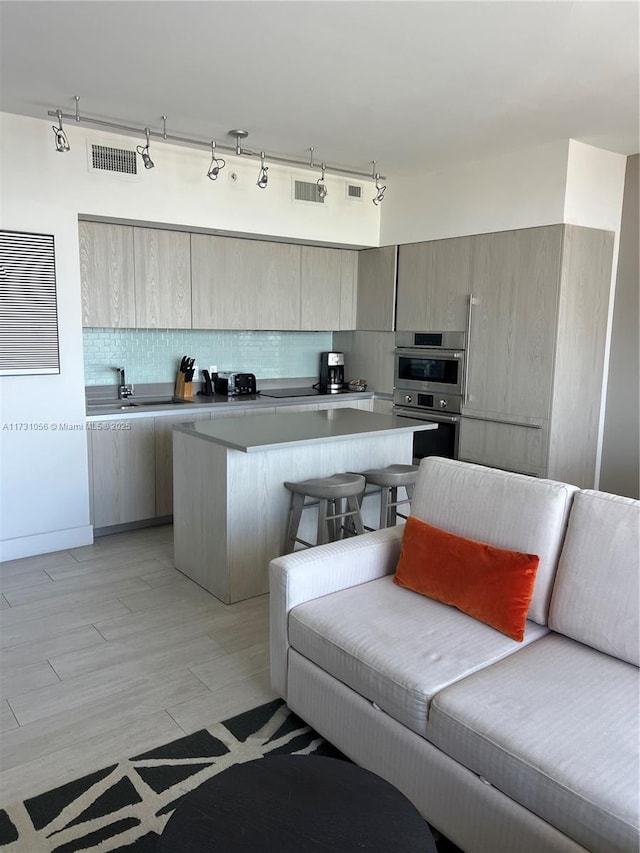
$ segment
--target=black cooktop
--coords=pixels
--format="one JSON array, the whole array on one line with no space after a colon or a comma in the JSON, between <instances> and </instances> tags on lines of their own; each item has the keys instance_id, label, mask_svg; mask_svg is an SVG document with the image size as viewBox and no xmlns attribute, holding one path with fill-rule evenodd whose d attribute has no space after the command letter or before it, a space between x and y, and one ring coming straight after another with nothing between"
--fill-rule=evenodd
<instances>
[{"instance_id":1,"label":"black cooktop","mask_svg":"<svg viewBox=\"0 0 640 853\"><path fill-rule=\"evenodd\" d=\"M328 395L332 392L323 391L312 387L293 387L291 388L280 388L264 390L260 392L260 397L269 397L278 398L297 397L323 395ZM345 387L344 392L349 391ZM333 392L337 394L342 392Z\"/></svg>"}]
</instances>

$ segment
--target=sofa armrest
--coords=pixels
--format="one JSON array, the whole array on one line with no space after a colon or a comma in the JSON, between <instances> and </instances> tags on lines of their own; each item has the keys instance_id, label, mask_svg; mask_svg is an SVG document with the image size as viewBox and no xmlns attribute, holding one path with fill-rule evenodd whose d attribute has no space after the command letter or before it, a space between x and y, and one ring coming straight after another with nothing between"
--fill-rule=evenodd
<instances>
[{"instance_id":1,"label":"sofa armrest","mask_svg":"<svg viewBox=\"0 0 640 853\"><path fill-rule=\"evenodd\" d=\"M344 540L295 552L272 560L269 567L270 587L270 637L271 681L273 690L286 700L287 687L288 627L288 614L291 609L302 603L385 576L395 570L399 556L404 524Z\"/></svg>"}]
</instances>

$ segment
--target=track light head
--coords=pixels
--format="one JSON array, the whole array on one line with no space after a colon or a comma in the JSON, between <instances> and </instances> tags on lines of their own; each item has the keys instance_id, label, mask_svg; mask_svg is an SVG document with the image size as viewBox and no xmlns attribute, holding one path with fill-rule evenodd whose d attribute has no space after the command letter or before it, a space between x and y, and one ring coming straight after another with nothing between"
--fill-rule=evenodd
<instances>
[{"instance_id":1,"label":"track light head","mask_svg":"<svg viewBox=\"0 0 640 853\"><path fill-rule=\"evenodd\" d=\"M325 181L325 173L326 165L322 162L321 169L322 171L321 178L318 179L317 184L317 194L319 199L324 200L328 194L328 190Z\"/></svg>"},{"instance_id":2,"label":"track light head","mask_svg":"<svg viewBox=\"0 0 640 853\"><path fill-rule=\"evenodd\" d=\"M136 149L138 154L141 156L145 169L152 169L155 165L151 158L149 153L150 139L150 129L145 127L146 141L146 146L139 145Z\"/></svg>"},{"instance_id":3,"label":"track light head","mask_svg":"<svg viewBox=\"0 0 640 853\"><path fill-rule=\"evenodd\" d=\"M268 182L268 167L264 166L265 153L262 151L260 155L261 159L261 165L258 176L257 182L257 186L261 189L266 189Z\"/></svg>"},{"instance_id":4,"label":"track light head","mask_svg":"<svg viewBox=\"0 0 640 853\"><path fill-rule=\"evenodd\" d=\"M376 193L372 200L374 205L376 206L382 202L387 188L386 185L381 186L379 182L380 180L380 174L376 172L375 179L375 183Z\"/></svg>"},{"instance_id":5,"label":"track light head","mask_svg":"<svg viewBox=\"0 0 640 853\"><path fill-rule=\"evenodd\" d=\"M55 147L57 152L62 153L66 152L70 150L70 145L62 125L62 112L58 109L56 114L57 114L59 125L52 125L52 129L55 139Z\"/></svg>"},{"instance_id":6,"label":"track light head","mask_svg":"<svg viewBox=\"0 0 640 853\"><path fill-rule=\"evenodd\" d=\"M226 164L225 160L216 156L215 151L216 144L213 140L211 144L212 157L207 174L208 178L213 181L217 180L220 170L224 168Z\"/></svg>"}]
</instances>

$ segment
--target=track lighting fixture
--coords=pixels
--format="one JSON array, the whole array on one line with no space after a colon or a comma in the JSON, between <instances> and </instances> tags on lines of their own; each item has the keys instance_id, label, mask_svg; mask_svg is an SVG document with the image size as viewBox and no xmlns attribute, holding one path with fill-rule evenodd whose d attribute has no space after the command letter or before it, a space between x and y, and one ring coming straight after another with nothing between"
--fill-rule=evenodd
<instances>
[{"instance_id":1,"label":"track lighting fixture","mask_svg":"<svg viewBox=\"0 0 640 853\"><path fill-rule=\"evenodd\" d=\"M52 126L55 138L56 151L61 152L70 151L70 146L62 124L63 119L90 124L105 129L110 129L118 133L137 136L144 132L146 139L146 144L135 147L146 169L152 169L155 165L150 155L150 139L151 135L164 141L195 147L206 147L211 149L211 162L206 175L211 180L216 180L221 169L225 167L225 160L217 155L218 150L227 151L237 156L260 157L261 163L256 184L261 189L266 189L268 182L268 168L265 164L266 155L264 151L259 152L242 146L249 135L248 130L234 129L229 131L228 135L233 138L233 144L217 146L215 141L208 141L167 133L167 115L162 115L162 130L152 130L148 127L140 128L117 122L81 115L79 108L80 97L75 95L75 113L68 114L59 109L48 111L48 115L57 119L57 124ZM321 177L316 182L318 200L324 200L328 193L325 177L326 172L365 178L375 182L376 194L373 199L374 204L379 204L382 200L387 187L381 184L385 177L376 170L376 161L371 161L374 167L370 173L356 169L323 163L319 164L314 162L314 148L310 147L307 161L292 156L272 154L268 155L270 163L285 164L314 171L321 167Z\"/></svg>"},{"instance_id":2,"label":"track lighting fixture","mask_svg":"<svg viewBox=\"0 0 640 853\"><path fill-rule=\"evenodd\" d=\"M269 168L264 165L265 157L265 152L261 150L260 154L261 160L261 165L258 176L257 185L260 189L266 189L268 181L268 177L267 172Z\"/></svg>"},{"instance_id":3,"label":"track lighting fixture","mask_svg":"<svg viewBox=\"0 0 640 853\"><path fill-rule=\"evenodd\" d=\"M325 172L326 166L324 162L321 165L322 174L321 172L321 178L318 179L317 184L317 194L319 199L324 200L328 194L328 190L326 186L325 179Z\"/></svg>"},{"instance_id":4,"label":"track lighting fixture","mask_svg":"<svg viewBox=\"0 0 640 853\"><path fill-rule=\"evenodd\" d=\"M224 168L227 162L222 158L217 157L215 151L216 145L215 141L211 141L211 145L212 159L207 173L207 177L214 182L218 177L220 170Z\"/></svg>"},{"instance_id":5,"label":"track lighting fixture","mask_svg":"<svg viewBox=\"0 0 640 853\"><path fill-rule=\"evenodd\" d=\"M139 145L136 149L138 154L141 156L145 169L152 169L155 165L151 158L149 153L150 139L150 129L145 127L146 141L146 146Z\"/></svg>"},{"instance_id":6,"label":"track lighting fixture","mask_svg":"<svg viewBox=\"0 0 640 853\"><path fill-rule=\"evenodd\" d=\"M379 172L376 172L376 161L372 161L372 176L375 180L375 185L376 193L372 200L374 205L378 206L382 201L387 188L386 185L382 186L381 187L380 182L381 176Z\"/></svg>"},{"instance_id":7,"label":"track lighting fixture","mask_svg":"<svg viewBox=\"0 0 640 853\"><path fill-rule=\"evenodd\" d=\"M52 125L52 130L54 134L56 151L62 153L66 152L70 150L70 145L62 125L62 112L58 109L56 113L58 119L59 125Z\"/></svg>"}]
</instances>

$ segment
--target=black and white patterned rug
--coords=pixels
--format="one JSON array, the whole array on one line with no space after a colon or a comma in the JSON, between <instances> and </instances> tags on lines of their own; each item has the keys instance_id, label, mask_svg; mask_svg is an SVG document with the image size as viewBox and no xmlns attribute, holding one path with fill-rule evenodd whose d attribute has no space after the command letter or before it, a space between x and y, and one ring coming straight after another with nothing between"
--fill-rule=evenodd
<instances>
[{"instance_id":1,"label":"black and white patterned rug","mask_svg":"<svg viewBox=\"0 0 640 853\"><path fill-rule=\"evenodd\" d=\"M155 853L158 839L169 817L185 795L211 777L235 763L256 759L268 754L313 754L344 758L339 752L288 709L281 700L276 700L225 721L128 759L123 760L52 790L0 810L0 852L9 853ZM453 853L456 849L443 838L438 847L440 853Z\"/></svg>"}]
</instances>

